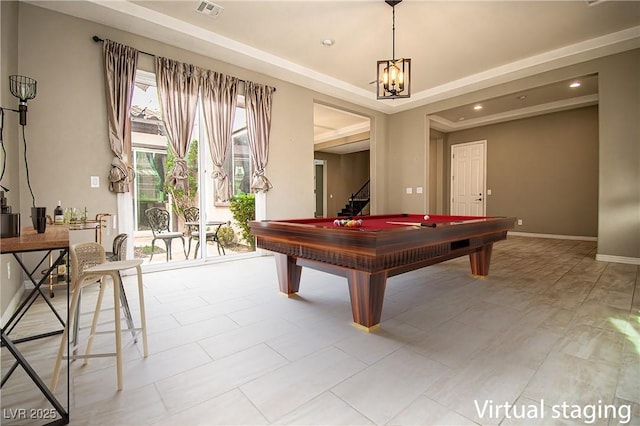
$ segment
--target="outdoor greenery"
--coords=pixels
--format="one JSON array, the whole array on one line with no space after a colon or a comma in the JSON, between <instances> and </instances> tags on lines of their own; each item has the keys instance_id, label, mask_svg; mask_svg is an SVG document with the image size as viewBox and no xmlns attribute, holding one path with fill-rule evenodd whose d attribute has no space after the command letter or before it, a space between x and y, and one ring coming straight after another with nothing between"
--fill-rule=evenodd
<instances>
[{"instance_id":1,"label":"outdoor greenery","mask_svg":"<svg viewBox=\"0 0 640 426\"><path fill-rule=\"evenodd\" d=\"M179 190L167 182L164 185L166 193L170 194L173 205L173 212L183 218L185 209L190 207L197 206L198 192L198 141L194 139L190 144L189 150L185 159L188 167L188 184L185 190ZM165 165L167 173L171 171L175 165L176 159L173 149L167 146L167 156Z\"/></svg>"},{"instance_id":2,"label":"outdoor greenery","mask_svg":"<svg viewBox=\"0 0 640 426\"><path fill-rule=\"evenodd\" d=\"M254 220L255 220L255 194L250 194L240 193L233 196L230 200L230 209L237 224L241 231L242 238L250 245L252 250L255 250L255 239L251 232L248 222Z\"/></svg>"},{"instance_id":3,"label":"outdoor greenery","mask_svg":"<svg viewBox=\"0 0 640 426\"><path fill-rule=\"evenodd\" d=\"M233 229L230 224L226 224L221 227L218 232L218 237L220 242L223 247L229 247L234 241L235 237L235 233Z\"/></svg>"},{"instance_id":4,"label":"outdoor greenery","mask_svg":"<svg viewBox=\"0 0 640 426\"><path fill-rule=\"evenodd\" d=\"M141 249L143 255L148 256L152 253L152 246L148 245L144 245ZM153 252L154 254L161 253L165 253L166 251L161 248L157 246L155 246Z\"/></svg>"}]
</instances>

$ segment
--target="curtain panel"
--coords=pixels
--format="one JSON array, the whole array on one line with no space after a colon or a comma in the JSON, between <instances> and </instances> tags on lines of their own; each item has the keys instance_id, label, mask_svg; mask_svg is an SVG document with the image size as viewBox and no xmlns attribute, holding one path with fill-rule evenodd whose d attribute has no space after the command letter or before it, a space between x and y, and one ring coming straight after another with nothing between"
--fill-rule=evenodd
<instances>
[{"instance_id":1,"label":"curtain panel","mask_svg":"<svg viewBox=\"0 0 640 426\"><path fill-rule=\"evenodd\" d=\"M238 84L239 78L224 75L214 71L204 70L201 77L201 86L202 106L205 124L213 166L212 177L215 181L215 196L217 202L227 202L231 196L231 188L228 175L224 168L224 164L232 138L234 120L237 103Z\"/></svg>"},{"instance_id":2,"label":"curtain panel","mask_svg":"<svg viewBox=\"0 0 640 426\"><path fill-rule=\"evenodd\" d=\"M175 165L165 180L177 189L185 190L188 186L188 166L185 158L189 149L191 133L195 122L197 107L200 69L196 66L161 57L156 57L155 64L158 95L161 112L166 131L169 144L176 158Z\"/></svg>"},{"instance_id":3,"label":"curtain panel","mask_svg":"<svg viewBox=\"0 0 640 426\"><path fill-rule=\"evenodd\" d=\"M271 121L272 103L272 99L275 88L250 82L245 82L245 99L247 123L247 130L250 152L254 168L252 176L251 187L252 192L266 192L273 187L273 186L265 175L265 169L268 161L269 147L269 138Z\"/></svg>"},{"instance_id":4,"label":"curtain panel","mask_svg":"<svg viewBox=\"0 0 640 426\"><path fill-rule=\"evenodd\" d=\"M108 40L103 41L103 52L105 75L105 88L107 104L108 136L111 149L114 154L109 174L109 187L112 192L121 193L129 192L131 182L133 178L133 170L130 164L131 144L131 128L130 113L137 65L138 53L137 49Z\"/></svg>"}]
</instances>

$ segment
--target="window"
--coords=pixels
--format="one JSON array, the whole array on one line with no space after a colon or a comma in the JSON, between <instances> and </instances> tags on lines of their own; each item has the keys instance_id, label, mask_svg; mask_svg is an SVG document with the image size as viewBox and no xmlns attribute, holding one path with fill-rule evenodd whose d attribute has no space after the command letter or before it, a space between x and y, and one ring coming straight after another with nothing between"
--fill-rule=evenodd
<instances>
[{"instance_id":1,"label":"window","mask_svg":"<svg viewBox=\"0 0 640 426\"><path fill-rule=\"evenodd\" d=\"M247 133L246 115L244 105L244 97L240 97L236 110L232 138L232 142L229 146L224 166L232 186L232 194L246 193L250 193L250 181L252 173L248 138Z\"/></svg>"},{"instance_id":2,"label":"window","mask_svg":"<svg viewBox=\"0 0 640 426\"><path fill-rule=\"evenodd\" d=\"M145 230L149 229L144 212L150 207L167 205L168 201L164 190L165 174L165 167L167 156L167 142L160 112L154 74L138 71L136 77L136 83L133 94L131 113L131 119L133 166L135 173L133 203L134 201L135 231Z\"/></svg>"}]
</instances>

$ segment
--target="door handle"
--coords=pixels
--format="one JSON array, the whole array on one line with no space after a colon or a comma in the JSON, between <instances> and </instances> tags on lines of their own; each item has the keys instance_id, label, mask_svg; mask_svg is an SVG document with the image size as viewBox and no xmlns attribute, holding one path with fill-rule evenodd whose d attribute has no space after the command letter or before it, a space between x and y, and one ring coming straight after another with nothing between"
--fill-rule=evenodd
<instances>
[{"instance_id":1,"label":"door handle","mask_svg":"<svg viewBox=\"0 0 640 426\"><path fill-rule=\"evenodd\" d=\"M478 198L480 199L476 199L475 201L482 201L482 198Z\"/></svg>"}]
</instances>

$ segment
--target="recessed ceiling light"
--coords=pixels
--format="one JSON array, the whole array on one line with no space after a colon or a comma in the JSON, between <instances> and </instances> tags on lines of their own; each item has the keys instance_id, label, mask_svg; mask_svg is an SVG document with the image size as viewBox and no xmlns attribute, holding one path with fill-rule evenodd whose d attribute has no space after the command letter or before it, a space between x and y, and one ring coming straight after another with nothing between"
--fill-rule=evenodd
<instances>
[{"instance_id":1,"label":"recessed ceiling light","mask_svg":"<svg viewBox=\"0 0 640 426\"><path fill-rule=\"evenodd\" d=\"M519 95L517 99L522 101L523 100L524 100L528 97L525 95Z\"/></svg>"},{"instance_id":2,"label":"recessed ceiling light","mask_svg":"<svg viewBox=\"0 0 640 426\"><path fill-rule=\"evenodd\" d=\"M465 117L460 117L459 116L458 121L462 121L465 120Z\"/></svg>"},{"instance_id":3,"label":"recessed ceiling light","mask_svg":"<svg viewBox=\"0 0 640 426\"><path fill-rule=\"evenodd\" d=\"M321 42L322 45L325 46L329 47L334 45L335 44L335 40L328 38L327 39L323 39Z\"/></svg>"},{"instance_id":4,"label":"recessed ceiling light","mask_svg":"<svg viewBox=\"0 0 640 426\"><path fill-rule=\"evenodd\" d=\"M575 81L571 83L570 83L569 87L572 88L577 88L581 86L581 82L579 81Z\"/></svg>"},{"instance_id":5,"label":"recessed ceiling light","mask_svg":"<svg viewBox=\"0 0 640 426\"><path fill-rule=\"evenodd\" d=\"M473 109L476 110L480 110L484 107L480 104L478 104L474 106Z\"/></svg>"}]
</instances>

